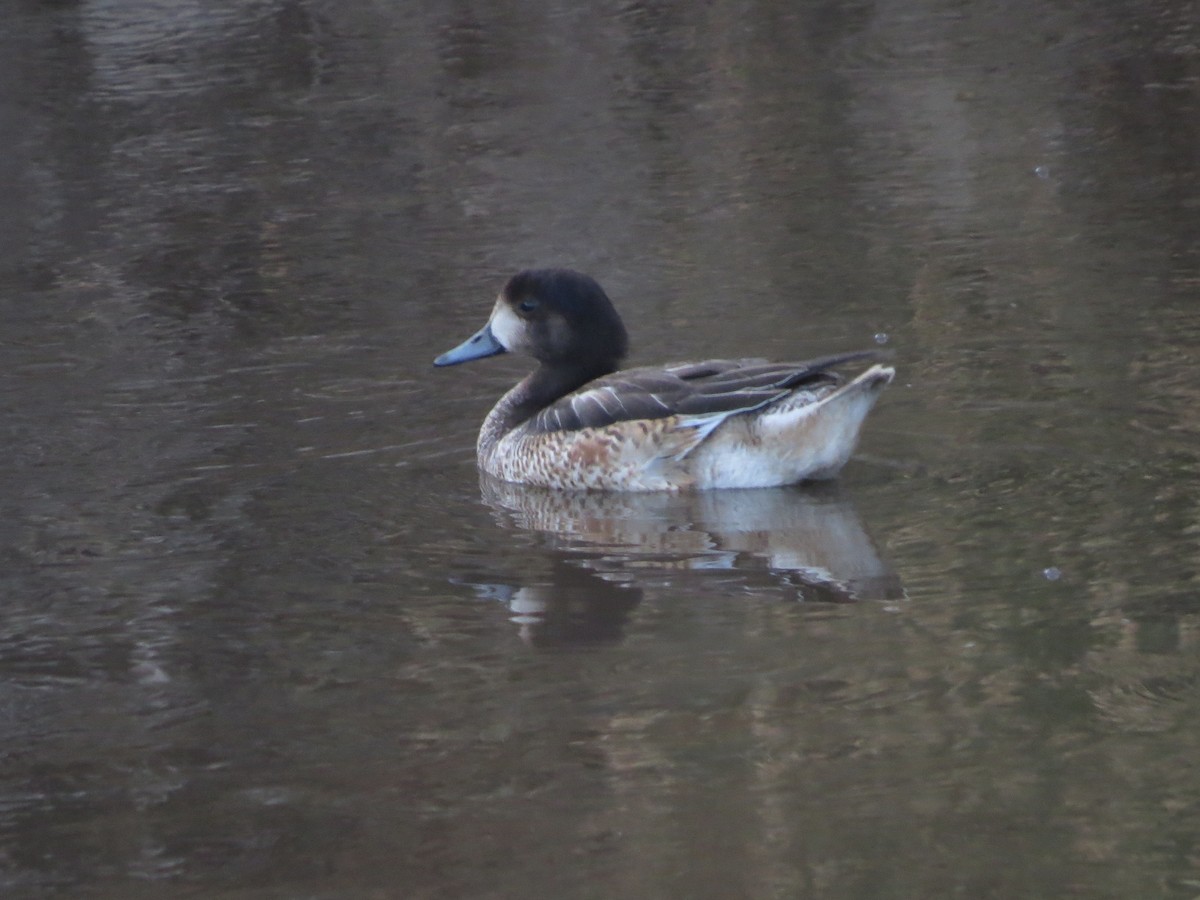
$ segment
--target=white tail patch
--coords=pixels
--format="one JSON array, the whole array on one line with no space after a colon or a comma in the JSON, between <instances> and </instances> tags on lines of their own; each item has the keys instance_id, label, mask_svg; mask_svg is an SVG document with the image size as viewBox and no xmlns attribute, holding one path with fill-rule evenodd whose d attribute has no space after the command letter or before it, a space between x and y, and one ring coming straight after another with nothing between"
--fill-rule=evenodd
<instances>
[{"instance_id":1,"label":"white tail patch","mask_svg":"<svg viewBox=\"0 0 1200 900\"><path fill-rule=\"evenodd\" d=\"M811 402L795 403L793 398L802 399L807 392L801 389L762 411L759 422L782 428L790 427L785 423L794 418L798 420L818 413L829 412L831 408L848 406L857 409L857 403L865 402L864 415L875 402L878 393L892 381L895 373L891 367L874 365L849 382Z\"/></svg>"},{"instance_id":2,"label":"white tail patch","mask_svg":"<svg viewBox=\"0 0 1200 900\"><path fill-rule=\"evenodd\" d=\"M730 420L729 425L695 448L688 460L698 487L765 487L834 477L854 452L862 424L883 388L893 380L894 369L876 364L848 383L815 400L811 392L802 389L755 413ZM706 423L708 436L722 421Z\"/></svg>"}]
</instances>

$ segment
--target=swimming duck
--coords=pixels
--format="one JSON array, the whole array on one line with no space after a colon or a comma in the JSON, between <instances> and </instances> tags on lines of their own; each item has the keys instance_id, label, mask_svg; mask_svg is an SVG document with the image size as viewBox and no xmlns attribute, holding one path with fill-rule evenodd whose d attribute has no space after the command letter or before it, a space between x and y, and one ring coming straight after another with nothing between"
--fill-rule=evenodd
<instances>
[{"instance_id":1,"label":"swimming duck","mask_svg":"<svg viewBox=\"0 0 1200 900\"><path fill-rule=\"evenodd\" d=\"M477 442L477 461L481 470L501 480L559 489L634 491L766 487L834 477L851 457L865 416L894 375L894 369L876 363L849 381L830 370L837 365L880 358L879 351L857 351L796 363L770 363L760 359L713 360L617 370L629 347L626 329L604 290L589 276L568 269L540 269L518 272L503 288L484 327L460 345L436 358L434 366L449 366L506 352L525 353L540 365L500 399L483 422Z\"/></svg>"}]
</instances>

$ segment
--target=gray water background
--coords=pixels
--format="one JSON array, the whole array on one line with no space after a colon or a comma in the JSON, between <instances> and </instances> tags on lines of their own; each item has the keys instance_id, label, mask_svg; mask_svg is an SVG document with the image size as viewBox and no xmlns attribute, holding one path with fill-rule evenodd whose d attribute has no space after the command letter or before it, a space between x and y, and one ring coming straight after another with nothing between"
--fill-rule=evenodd
<instances>
[{"instance_id":1,"label":"gray water background","mask_svg":"<svg viewBox=\"0 0 1200 900\"><path fill-rule=\"evenodd\" d=\"M1200 25L1192 2L604 2L383 3L366 0L8 0L0 33L0 428L0 890L6 896L271 898L1178 897L1200 896L1200 356ZM506 358L435 372L430 360L478 328L505 277L525 265L573 265L601 279L631 327L634 363L747 354L787 360L887 342L899 371L838 486L691 497L571 497L479 483L472 452L477 423L525 364Z\"/></svg>"}]
</instances>

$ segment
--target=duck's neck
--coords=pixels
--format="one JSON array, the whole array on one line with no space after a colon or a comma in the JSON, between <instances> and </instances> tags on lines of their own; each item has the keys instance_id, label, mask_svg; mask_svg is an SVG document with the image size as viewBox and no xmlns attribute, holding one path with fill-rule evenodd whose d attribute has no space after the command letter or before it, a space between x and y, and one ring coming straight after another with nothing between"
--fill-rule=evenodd
<instances>
[{"instance_id":1,"label":"duck's neck","mask_svg":"<svg viewBox=\"0 0 1200 900\"><path fill-rule=\"evenodd\" d=\"M617 370L615 361L611 363L565 366L561 365L549 366L543 364L506 393L497 403L485 420L480 432L477 449L481 460L508 433L560 398L569 394L591 381Z\"/></svg>"}]
</instances>

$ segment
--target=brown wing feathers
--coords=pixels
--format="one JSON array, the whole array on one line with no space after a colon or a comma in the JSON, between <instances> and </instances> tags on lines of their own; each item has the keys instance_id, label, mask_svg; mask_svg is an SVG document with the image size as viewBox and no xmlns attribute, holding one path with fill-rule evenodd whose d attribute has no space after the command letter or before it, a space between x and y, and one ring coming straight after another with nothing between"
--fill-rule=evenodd
<instances>
[{"instance_id":1,"label":"brown wing feathers","mask_svg":"<svg viewBox=\"0 0 1200 900\"><path fill-rule=\"evenodd\" d=\"M560 399L535 415L530 422L531 429L540 432L597 428L623 421L661 418L673 415L700 415L749 411L769 404L804 384L837 383L841 378L827 370L836 365L880 356L879 351L859 351L798 363L767 363L760 360L716 360L699 363L685 363L653 368L625 370L593 381L576 392Z\"/></svg>"}]
</instances>

